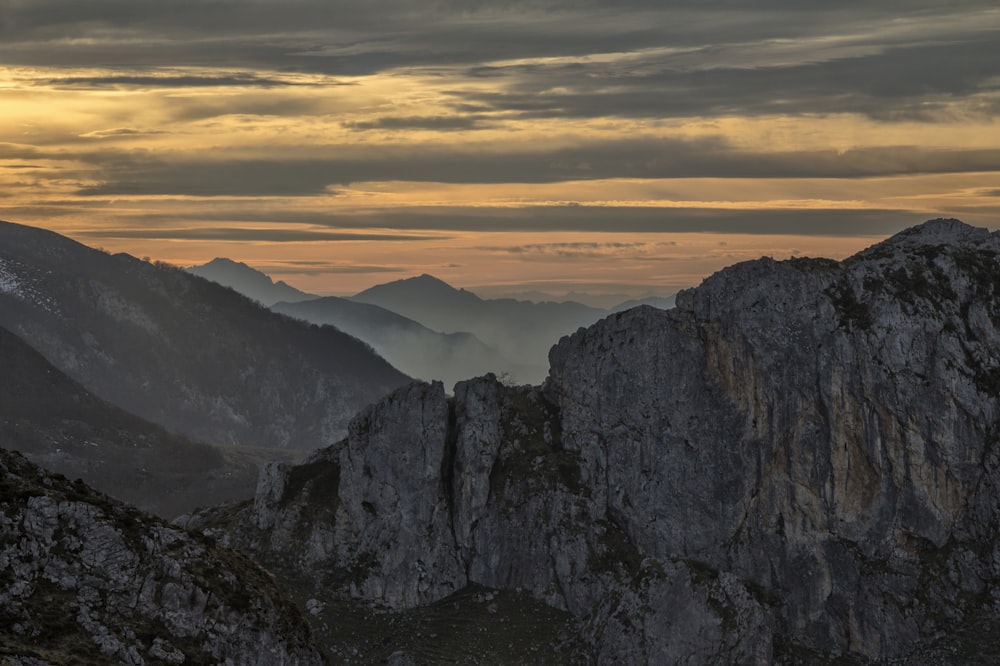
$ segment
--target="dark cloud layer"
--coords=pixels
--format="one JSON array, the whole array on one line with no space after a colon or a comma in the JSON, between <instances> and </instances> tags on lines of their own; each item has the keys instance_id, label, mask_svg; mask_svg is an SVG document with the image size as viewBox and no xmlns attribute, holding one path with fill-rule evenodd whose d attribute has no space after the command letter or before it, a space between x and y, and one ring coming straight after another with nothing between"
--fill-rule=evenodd
<instances>
[{"instance_id":1,"label":"dark cloud layer","mask_svg":"<svg viewBox=\"0 0 1000 666\"><path fill-rule=\"evenodd\" d=\"M140 88L233 87L251 87L268 88L305 85L301 83L269 77L265 77L248 74L234 74L222 76L198 76L188 75L180 76L162 75L158 76L126 75L87 77L82 76L53 78L39 81L39 83L60 87L101 88L117 88L136 87Z\"/></svg>"},{"instance_id":2,"label":"dark cloud layer","mask_svg":"<svg viewBox=\"0 0 1000 666\"><path fill-rule=\"evenodd\" d=\"M388 241L439 240L447 237L440 235L436 236L391 234L340 233L321 229L315 230L272 228L267 229L240 227L191 227L169 228L115 228L86 230L77 233L81 236L91 238L117 238L173 240L250 241L285 242L322 241L326 242L349 241Z\"/></svg>"},{"instance_id":3,"label":"dark cloud layer","mask_svg":"<svg viewBox=\"0 0 1000 666\"><path fill-rule=\"evenodd\" d=\"M862 235L885 236L922 221L925 216L916 212L895 209L877 210L814 209L800 210L751 210L716 208L600 207L579 206L542 206L518 208L483 208L457 210L444 208L429 208L402 210L335 219L337 226L389 227L402 230L435 229L446 231L551 231L649 233L680 233L691 232L749 234L771 234L853 236Z\"/></svg>"},{"instance_id":4,"label":"dark cloud layer","mask_svg":"<svg viewBox=\"0 0 1000 666\"><path fill-rule=\"evenodd\" d=\"M48 66L159 67L205 66L357 76L397 68L463 68L469 75L504 79L503 91L486 94L456 90L456 104L476 103L533 116L596 117L606 115L653 117L705 114L850 111L877 117L929 114L915 107L913 100L997 91L1000 21L995 1L906 2L904 15L899 2L712 2L425 2L421 0L372 2L303 0L298 2L102 0L95 1L41 0L9 3L0 12L0 63ZM286 85L276 78L233 75L219 77L175 76L173 83L193 86ZM167 85L170 77L135 76L55 79L64 85L137 86ZM630 59L590 59L592 55L632 52ZM546 62L539 58L569 58L577 60ZM502 64L514 58L525 60L524 64Z\"/></svg>"},{"instance_id":5,"label":"dark cloud layer","mask_svg":"<svg viewBox=\"0 0 1000 666\"><path fill-rule=\"evenodd\" d=\"M498 154L470 154L459 146L424 150L395 146L375 148L353 157L211 160L166 162L156 156L112 151L89 154L95 170L91 176L103 182L81 188L79 193L87 196L178 194L205 196L284 196L321 194L336 186L379 180L463 183L539 183L616 178L851 178L936 173L1000 171L1000 149L958 150L935 150L908 146L819 151L758 153L738 150L717 139L685 140L639 138L596 142L537 153L526 149Z\"/></svg>"},{"instance_id":6,"label":"dark cloud layer","mask_svg":"<svg viewBox=\"0 0 1000 666\"><path fill-rule=\"evenodd\" d=\"M933 120L946 104L964 96L988 92L1000 93L1000 42L996 37L959 43L906 46L872 54L851 55L825 62L785 63L747 69L734 62L732 66L702 69L671 66L671 57L658 58L656 62L630 63L637 69L578 64L541 68L522 66L493 69L492 77L509 79L509 84L499 92L454 92L459 105L476 104L496 111L513 111L526 117L669 117L806 113L859 113L876 118ZM978 112L991 115L996 113L999 97Z\"/></svg>"}]
</instances>

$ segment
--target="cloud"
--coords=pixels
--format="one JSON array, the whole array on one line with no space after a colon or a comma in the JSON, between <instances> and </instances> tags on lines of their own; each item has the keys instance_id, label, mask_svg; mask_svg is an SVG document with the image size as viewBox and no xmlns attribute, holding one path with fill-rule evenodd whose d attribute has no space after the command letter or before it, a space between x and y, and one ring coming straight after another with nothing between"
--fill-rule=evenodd
<instances>
[{"instance_id":1,"label":"cloud","mask_svg":"<svg viewBox=\"0 0 1000 666\"><path fill-rule=\"evenodd\" d=\"M335 264L319 262L286 262L282 264L256 264L256 268L272 276L281 275L322 275L345 274L392 273L409 272L409 268L385 265L358 265Z\"/></svg>"},{"instance_id":2,"label":"cloud","mask_svg":"<svg viewBox=\"0 0 1000 666\"><path fill-rule=\"evenodd\" d=\"M882 235L935 215L946 206L980 219L992 213L989 174L1000 172L1000 144L989 130L1000 111L1000 10L994 1L857 0L832 3L815 0L622 0L433 0L337 0L262 0L9 0L0 13L0 48L4 93L18 117L0 127L0 160L44 166L35 174L4 168L5 189L17 193L8 211L49 210L105 227L87 232L136 239L338 240L340 234L407 240L429 233L494 231L713 232L767 234ZM522 256L583 257L636 249L517 241ZM588 204L590 183L634 198L620 206ZM924 174L960 174L936 189L914 193ZM873 181L889 177L915 184L910 190ZM738 205L769 205L801 209L739 210ZM737 178L761 183L759 196L746 185L725 182ZM719 179L694 187L670 179ZM105 206L107 199L127 199L127 206ZM421 183L450 184L420 193ZM655 208L650 200L689 207ZM521 200L518 188L539 184ZM859 210L825 209L842 203Z\"/></svg>"},{"instance_id":3,"label":"cloud","mask_svg":"<svg viewBox=\"0 0 1000 666\"><path fill-rule=\"evenodd\" d=\"M787 234L831 236L889 235L928 218L924 213L905 210L882 209L846 210L821 209L791 210L770 209L744 210L716 208L571 207L557 206L518 208L410 208L358 215L330 216L328 223L341 229L358 228L362 229L391 228L403 231L484 232L500 230L514 232L580 232L663 233L704 232L746 234Z\"/></svg>"},{"instance_id":4,"label":"cloud","mask_svg":"<svg viewBox=\"0 0 1000 666\"><path fill-rule=\"evenodd\" d=\"M81 76L54 78L39 81L35 84L72 88L115 89L134 87L139 88L186 88L217 87L246 87L267 88L315 85L299 81L293 81L271 77L263 77L248 73L222 75L124 75L102 76Z\"/></svg>"},{"instance_id":5,"label":"cloud","mask_svg":"<svg viewBox=\"0 0 1000 666\"><path fill-rule=\"evenodd\" d=\"M84 138L95 138L100 139L104 138L125 137L156 135L170 134L170 132L159 130L143 130L128 128L111 128L113 129L97 130L79 135Z\"/></svg>"},{"instance_id":6,"label":"cloud","mask_svg":"<svg viewBox=\"0 0 1000 666\"><path fill-rule=\"evenodd\" d=\"M382 117L367 121L344 122L341 126L354 130L373 130L377 129L390 130L400 130L423 129L442 131L455 130L470 130L492 125L481 117L464 116L419 116L397 117Z\"/></svg>"},{"instance_id":7,"label":"cloud","mask_svg":"<svg viewBox=\"0 0 1000 666\"><path fill-rule=\"evenodd\" d=\"M773 64L752 65L753 49L724 58L705 52L656 53L609 62L584 62L543 66L519 65L490 69L491 77L502 80L491 90L452 90L457 106L474 105L496 111L514 112L525 118L595 118L599 117L656 118L733 115L860 113L875 118L937 120L956 100L1000 94L1000 83L993 68L985 64L1000 59L1000 42L993 36L956 42L858 49L819 62L812 58L805 40L798 54L788 54ZM968 106L986 118L997 110L1000 97L989 97ZM472 69L469 74L482 76L481 70Z\"/></svg>"},{"instance_id":8,"label":"cloud","mask_svg":"<svg viewBox=\"0 0 1000 666\"><path fill-rule=\"evenodd\" d=\"M326 242L347 241L393 241L442 240L448 237L439 235L435 236L399 234L347 233L324 230L307 230L276 227L264 228L195 227L153 229L135 228L123 228L91 229L79 231L76 235L89 238L113 238L171 240L198 240L258 242L262 241L281 243L287 242L320 241Z\"/></svg>"},{"instance_id":9,"label":"cloud","mask_svg":"<svg viewBox=\"0 0 1000 666\"><path fill-rule=\"evenodd\" d=\"M341 127L359 131L425 129L457 132L534 119L663 119L743 115L860 113L879 120L942 121L964 113L990 119L1000 113L1000 80L991 64L1000 58L999 11L991 1L964 2L960 10L932 2L911 2L903 13L894 2L804 3L746 2L546 2L478 3L392 1L376 3L340 2L334 22L327 3L311 0L288 3L275 0L155 3L148 0L100 0L84 3L59 0L12 3L0 28L0 62L53 67L56 72L79 66L110 68L106 75L40 76L37 81L70 87L135 89L184 88L205 93L215 88L250 88L261 95L195 95L156 101L172 122L190 122L228 115L293 117L343 114L343 108L319 96L294 90L306 85L340 86L334 75L425 74L444 92L434 113L381 113L374 118L346 117ZM327 77L310 82L297 75L308 71Z\"/></svg>"},{"instance_id":10,"label":"cloud","mask_svg":"<svg viewBox=\"0 0 1000 666\"><path fill-rule=\"evenodd\" d=\"M342 152L333 147L324 148L335 157L290 157L267 159L180 158L169 162L154 153L112 151L72 154L73 161L82 160L92 165L86 179L100 181L80 188L79 195L306 196L330 193L328 188L358 182L399 181L455 183L552 183L572 180L702 178L858 178L915 174L1000 171L1000 148L952 150L904 146L873 147L848 150L819 150L760 152L737 149L720 138L676 139L639 137L610 140L598 140L559 149L520 147L471 154L462 144L433 146L377 145L360 151L346 145ZM52 152L51 158L71 157Z\"/></svg>"},{"instance_id":11,"label":"cloud","mask_svg":"<svg viewBox=\"0 0 1000 666\"><path fill-rule=\"evenodd\" d=\"M651 244L635 242L563 242L557 243L529 244L492 248L482 248L513 254L538 257L544 259L550 259L554 257L565 258L598 258L626 254L630 255L640 253L649 249Z\"/></svg>"}]
</instances>

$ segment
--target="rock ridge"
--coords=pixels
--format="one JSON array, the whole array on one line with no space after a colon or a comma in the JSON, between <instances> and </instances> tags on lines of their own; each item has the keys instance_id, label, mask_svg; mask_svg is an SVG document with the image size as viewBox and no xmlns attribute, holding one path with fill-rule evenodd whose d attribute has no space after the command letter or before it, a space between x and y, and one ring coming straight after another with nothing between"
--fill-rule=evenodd
<instances>
[{"instance_id":1,"label":"rock ridge","mask_svg":"<svg viewBox=\"0 0 1000 666\"><path fill-rule=\"evenodd\" d=\"M218 546L93 491L84 485L43 471L16 453L0 448L0 652L3 664L118 663L138 665L147 663L280 664L321 664L324 660L312 644L309 629L300 614L264 571L243 555Z\"/></svg>"},{"instance_id":2,"label":"rock ridge","mask_svg":"<svg viewBox=\"0 0 1000 666\"><path fill-rule=\"evenodd\" d=\"M635 307L564 338L550 351L550 375L542 387L508 387L490 376L458 383L450 400L440 384L416 384L400 390L356 417L345 440L302 467L275 467L263 476L255 504L190 521L264 560L286 560L345 597L399 610L432 603L469 584L523 591L576 617L591 660L598 663L796 663L844 658L850 661L976 661L996 652L1000 610L1000 239L953 220L934 220L897 235L842 262L822 259L759 260L728 267L678 296L676 310ZM322 463L325 476L338 479L336 494L306 467Z\"/></svg>"}]
</instances>

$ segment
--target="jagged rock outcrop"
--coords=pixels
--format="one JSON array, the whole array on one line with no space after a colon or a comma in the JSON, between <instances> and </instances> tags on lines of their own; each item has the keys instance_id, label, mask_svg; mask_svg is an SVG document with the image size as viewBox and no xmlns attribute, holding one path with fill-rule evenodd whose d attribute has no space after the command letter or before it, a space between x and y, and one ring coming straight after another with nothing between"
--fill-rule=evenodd
<instances>
[{"instance_id":1,"label":"jagged rock outcrop","mask_svg":"<svg viewBox=\"0 0 1000 666\"><path fill-rule=\"evenodd\" d=\"M306 467L272 468L255 501L216 530L259 557L294 559L313 577L348 595L396 608L428 603L467 583L525 591L578 617L593 660L603 663L794 663L815 660L973 661L1000 650L1000 380L1000 236L950 220L935 220L898 235L842 262L818 259L750 261L722 271L678 297L675 311L643 307L615 315L560 341L550 352L551 373L543 388L507 387L489 377L458 384L450 401L438 385L420 385L398 392L354 421L347 440L323 453L325 475L339 479L335 501ZM292 534L326 544L318 551L297 549Z\"/></svg>"},{"instance_id":2,"label":"jagged rock outcrop","mask_svg":"<svg viewBox=\"0 0 1000 666\"><path fill-rule=\"evenodd\" d=\"M308 627L299 613L262 569L240 554L217 546L91 490L84 484L46 473L15 453L0 448L0 662L32 664L92 663L243 664L321 664L323 659L311 642Z\"/></svg>"}]
</instances>

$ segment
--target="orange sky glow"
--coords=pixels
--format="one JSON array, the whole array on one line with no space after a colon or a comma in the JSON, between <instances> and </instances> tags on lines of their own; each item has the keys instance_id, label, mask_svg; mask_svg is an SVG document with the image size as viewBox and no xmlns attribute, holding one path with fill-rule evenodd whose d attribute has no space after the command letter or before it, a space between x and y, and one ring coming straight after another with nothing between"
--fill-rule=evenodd
<instances>
[{"instance_id":1,"label":"orange sky glow","mask_svg":"<svg viewBox=\"0 0 1000 666\"><path fill-rule=\"evenodd\" d=\"M22 1L0 10L0 219L45 227L90 245L190 266L223 255L249 264L309 292L340 295L423 272L495 295L520 291L665 294L690 285L728 264L761 256L846 256L907 226L941 215L996 229L1000 217L1000 11L990 1L949 8L920 2L906 15L878 2L812 16L786 2L763 3L769 12L740 17L682 2L614 11L610 4L512 3L521 9L461 9L393 1L395 19L373 20L359 7L349 23L322 18L320 3L257 2L238 22L203 13L197 30L142 1L138 13L111 1L95 16L78 4L57 22L58 0L45 0L49 14ZM197 3L183 2L174 10L195 12Z\"/></svg>"}]
</instances>

